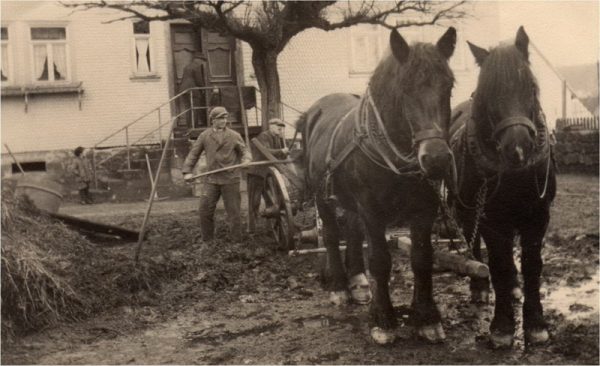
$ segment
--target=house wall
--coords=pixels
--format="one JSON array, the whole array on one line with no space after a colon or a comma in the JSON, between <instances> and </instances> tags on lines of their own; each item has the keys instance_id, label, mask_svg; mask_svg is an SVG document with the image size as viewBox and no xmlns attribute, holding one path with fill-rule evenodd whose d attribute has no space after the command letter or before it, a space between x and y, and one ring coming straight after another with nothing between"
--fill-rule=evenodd
<instances>
[{"instance_id":1,"label":"house wall","mask_svg":"<svg viewBox=\"0 0 600 366\"><path fill-rule=\"evenodd\" d=\"M72 82L82 82L83 92L80 111L77 95L31 95L26 111L23 96L2 96L2 143L7 143L15 153L29 152L23 159L42 159L46 151L74 148L79 145L90 147L104 137L169 99L167 58L170 54L164 52L168 38L167 23L155 22L150 23L150 46L156 74L142 78L133 77L133 25L128 19L107 24L102 22L120 17L117 13L107 10L97 10L74 12L53 2L42 2L32 8L32 3L3 2L2 27L8 27L14 78L12 85L19 87L33 84L30 38L29 26L66 26ZM143 120L145 125L130 130L130 138L134 139L149 130L149 126L158 126L158 114L154 113ZM125 135L122 133L108 142L108 146L125 145ZM162 112L163 119L170 114L168 104ZM31 152L40 152L37 158ZM6 157L3 153L3 163Z\"/></svg>"},{"instance_id":2,"label":"house wall","mask_svg":"<svg viewBox=\"0 0 600 366\"><path fill-rule=\"evenodd\" d=\"M330 93L339 92L363 94L372 72L356 73L351 72L352 55L351 50L351 28L328 32L312 29L300 33L291 40L279 57L279 70L281 85L282 101L300 111L306 110L319 98ZM497 46L501 41L506 41L500 38L503 16L511 16L502 12L498 2L473 2L465 5L468 17L445 25L403 28L399 29L401 35L411 43L418 41L435 43L446 30L449 24L457 28L457 42L454 54L450 60L450 66L454 73L455 81L451 103L453 107L468 99L476 88L479 70L469 49L466 40L486 49ZM547 115L547 120L550 130L554 129L556 119L562 116L562 79L544 59L541 51L531 45L530 50L530 59L533 71L537 78L540 86L542 107ZM253 85L257 86L251 63L251 49L247 44L242 42L242 51L246 85ZM589 114L578 99L569 90L566 100L566 116L585 116ZM284 106L283 113L285 121L293 125L300 114ZM389 32L386 28L378 29L381 48L388 49ZM293 135L294 129L289 127L286 132L288 136ZM517 29L513 29L516 36ZM513 42L514 38L507 40Z\"/></svg>"}]
</instances>

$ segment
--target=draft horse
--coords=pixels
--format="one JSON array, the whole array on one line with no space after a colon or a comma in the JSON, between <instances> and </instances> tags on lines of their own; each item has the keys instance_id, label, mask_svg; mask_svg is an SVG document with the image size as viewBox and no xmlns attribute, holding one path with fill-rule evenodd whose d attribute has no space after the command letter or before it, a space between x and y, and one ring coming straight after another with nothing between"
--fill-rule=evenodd
<instances>
[{"instance_id":1,"label":"draft horse","mask_svg":"<svg viewBox=\"0 0 600 366\"><path fill-rule=\"evenodd\" d=\"M340 303L349 299L348 286L355 301L366 303L372 299L365 273L362 250L362 243L366 232L371 251L369 267L375 281L374 298L370 305L371 335L375 341L382 344L391 343L394 339L393 329L397 324L390 298L388 284L391 268L391 258L385 236L385 230L388 223L402 219L409 221L413 246L411 261L415 282L412 305L419 334L431 341L439 341L445 338L439 314L432 293L432 248L430 240L431 227L438 209L439 199L426 178L441 179L449 170L452 159L447 140L447 131L450 120L450 100L454 79L447 62L454 51L456 40L456 30L450 27L436 44L417 43L410 46L395 29L390 34L391 54L384 57L374 71L365 94L361 97L349 94L331 94L320 99L303 114L297 125L303 133L305 174L307 186L315 196L318 211L323 223L323 234L330 266L330 286L332 301ZM343 231L336 223L336 207L340 207L347 213L346 218L357 217L361 224L345 224ZM347 238L346 273L339 250L339 240L341 233Z\"/></svg>"},{"instance_id":2,"label":"draft horse","mask_svg":"<svg viewBox=\"0 0 600 366\"><path fill-rule=\"evenodd\" d=\"M528 47L529 39L524 29L520 26L514 44L499 46L489 51L468 43L480 70L477 86L471 101L461 104L453 111L450 143L456 159L457 175L456 184L450 197L451 204L455 206L458 219L466 239L472 246L474 256L481 261L481 254L479 238L483 238L488 250L488 260L495 297L495 311L490 327L490 340L493 348L506 348L512 346L515 330L515 318L512 304L515 290L519 288L513 254L515 238L520 237L524 297L523 310L523 328L526 342L530 344L543 343L549 338L543 314L539 291L542 266L541 250L550 215L550 206L554 198L556 189L555 172L545 119L540 105L538 85L530 67ZM472 299L487 301L489 280L471 280Z\"/></svg>"}]
</instances>

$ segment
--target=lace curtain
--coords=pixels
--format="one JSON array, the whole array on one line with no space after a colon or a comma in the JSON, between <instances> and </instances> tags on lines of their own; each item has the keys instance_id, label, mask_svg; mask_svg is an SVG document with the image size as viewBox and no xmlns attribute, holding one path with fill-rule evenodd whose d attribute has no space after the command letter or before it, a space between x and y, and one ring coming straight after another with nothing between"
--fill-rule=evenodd
<instances>
[{"instance_id":1,"label":"lace curtain","mask_svg":"<svg viewBox=\"0 0 600 366\"><path fill-rule=\"evenodd\" d=\"M136 37L135 42L136 46L136 50L137 72L140 73L148 73L151 71L150 64L148 56L149 52L149 38Z\"/></svg>"},{"instance_id":2,"label":"lace curtain","mask_svg":"<svg viewBox=\"0 0 600 366\"><path fill-rule=\"evenodd\" d=\"M66 48L66 44L53 44L52 48L53 50L54 74L55 80L65 80L67 75L67 67Z\"/></svg>"},{"instance_id":3,"label":"lace curtain","mask_svg":"<svg viewBox=\"0 0 600 366\"><path fill-rule=\"evenodd\" d=\"M1 80L4 81L8 80L9 73L8 72L8 46L6 45L2 45L2 51L1 49L2 54L1 63L2 61L1 68Z\"/></svg>"}]
</instances>

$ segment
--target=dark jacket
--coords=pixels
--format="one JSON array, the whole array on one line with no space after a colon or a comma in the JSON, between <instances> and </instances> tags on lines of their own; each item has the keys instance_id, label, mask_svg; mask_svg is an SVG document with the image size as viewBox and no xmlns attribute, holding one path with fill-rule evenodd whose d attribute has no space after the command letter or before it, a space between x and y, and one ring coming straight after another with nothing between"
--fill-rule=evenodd
<instances>
[{"instance_id":1,"label":"dark jacket","mask_svg":"<svg viewBox=\"0 0 600 366\"><path fill-rule=\"evenodd\" d=\"M288 156L282 150L285 146L283 138L275 134L268 130L267 130L260 133L256 138L261 144L267 148L269 152L279 159L284 159ZM255 144L251 142L251 149L253 161L263 161L268 159L258 150ZM258 167L253 167L248 170L248 174L259 175L265 177L268 171L268 166L256 166Z\"/></svg>"},{"instance_id":2,"label":"dark jacket","mask_svg":"<svg viewBox=\"0 0 600 366\"><path fill-rule=\"evenodd\" d=\"M189 88L196 87L201 87L205 86L205 74L203 62L200 58L194 58L189 64L184 67L179 91L181 92Z\"/></svg>"},{"instance_id":3,"label":"dark jacket","mask_svg":"<svg viewBox=\"0 0 600 366\"><path fill-rule=\"evenodd\" d=\"M200 134L196 141L192 145L191 149L184 162L182 170L183 174L191 173L200 157L202 152L206 152L207 167L206 171L210 171L251 161L251 156L240 134L226 127L223 131L218 131L213 128L209 128ZM215 184L228 184L235 183L240 181L239 169L235 169L214 174L207 175L205 182Z\"/></svg>"}]
</instances>

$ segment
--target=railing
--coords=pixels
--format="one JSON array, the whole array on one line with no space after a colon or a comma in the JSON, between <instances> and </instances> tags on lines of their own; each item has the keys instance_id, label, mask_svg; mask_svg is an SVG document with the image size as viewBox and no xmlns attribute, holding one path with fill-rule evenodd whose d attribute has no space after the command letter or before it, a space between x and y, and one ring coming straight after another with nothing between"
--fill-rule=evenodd
<instances>
[{"instance_id":1,"label":"railing","mask_svg":"<svg viewBox=\"0 0 600 366\"><path fill-rule=\"evenodd\" d=\"M210 105L217 105L210 101L211 97L218 94L222 96L223 90L236 88L239 99L239 107L242 114L241 118L246 120L248 126L262 126L260 103L261 94L259 90L253 87L255 92L255 103L253 107L246 109L242 97L242 88L238 86L211 86L209 87L194 87L181 92L122 127L116 130L96 143L92 148L92 163L95 186L97 187L97 169L119 155L125 153L126 169L131 170L132 166L131 152L133 147L159 145L162 149L164 140L170 138L167 134L172 124L179 120L183 116L190 115L191 124L188 128L204 127L198 124L201 119L197 118L196 113L206 113ZM286 113L293 120L303 112L287 104L282 102L280 106L282 118L289 126L295 127L291 121L286 121ZM109 155L97 161L97 151L109 148L113 149ZM182 98L189 98L189 109L179 108L183 103ZM173 111L182 110L173 116ZM206 123L207 118L202 122Z\"/></svg>"},{"instance_id":2,"label":"railing","mask_svg":"<svg viewBox=\"0 0 600 366\"><path fill-rule=\"evenodd\" d=\"M571 128L575 127L576 128L586 130L599 130L599 116L595 116L593 117L567 118L561 118L557 119L556 124L556 129L559 131L563 130L568 127Z\"/></svg>"}]
</instances>

